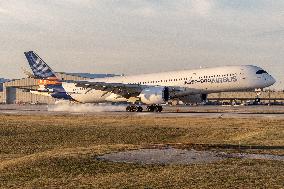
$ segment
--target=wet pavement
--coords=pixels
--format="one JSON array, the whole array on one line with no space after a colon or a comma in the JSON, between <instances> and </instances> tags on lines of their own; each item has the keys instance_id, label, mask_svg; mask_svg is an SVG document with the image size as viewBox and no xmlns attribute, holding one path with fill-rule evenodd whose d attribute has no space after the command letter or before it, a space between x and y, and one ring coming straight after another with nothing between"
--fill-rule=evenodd
<instances>
[{"instance_id":1,"label":"wet pavement","mask_svg":"<svg viewBox=\"0 0 284 189\"><path fill-rule=\"evenodd\" d=\"M284 161L284 156L264 154L256 154L234 153L230 153L211 151L198 151L193 149L189 150L170 148L163 149L147 149L133 150L121 152L106 154L102 156L98 156L97 159L103 161L107 161L124 163L147 164L166 164L181 165L198 164L211 163L220 161L231 158L242 159L267 160L280 161Z\"/></svg>"}]
</instances>

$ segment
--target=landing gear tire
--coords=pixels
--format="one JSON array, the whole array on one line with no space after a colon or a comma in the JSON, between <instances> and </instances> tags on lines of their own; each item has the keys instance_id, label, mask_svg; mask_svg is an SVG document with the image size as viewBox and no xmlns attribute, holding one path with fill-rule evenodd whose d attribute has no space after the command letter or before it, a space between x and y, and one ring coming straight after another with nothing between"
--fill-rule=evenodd
<instances>
[{"instance_id":1,"label":"landing gear tire","mask_svg":"<svg viewBox=\"0 0 284 189\"><path fill-rule=\"evenodd\" d=\"M137 112L143 112L143 108L140 106L137 107Z\"/></svg>"},{"instance_id":2,"label":"landing gear tire","mask_svg":"<svg viewBox=\"0 0 284 189\"><path fill-rule=\"evenodd\" d=\"M157 106L156 109L157 112L162 112L163 111L163 107L161 106Z\"/></svg>"},{"instance_id":3,"label":"landing gear tire","mask_svg":"<svg viewBox=\"0 0 284 189\"><path fill-rule=\"evenodd\" d=\"M127 112L142 112L143 110L144 109L140 106L130 105L132 106L127 106L126 109Z\"/></svg>"},{"instance_id":4,"label":"landing gear tire","mask_svg":"<svg viewBox=\"0 0 284 189\"><path fill-rule=\"evenodd\" d=\"M127 106L126 109L127 112L131 112L131 106Z\"/></svg>"},{"instance_id":5,"label":"landing gear tire","mask_svg":"<svg viewBox=\"0 0 284 189\"><path fill-rule=\"evenodd\" d=\"M163 111L163 107L159 105L149 105L151 106L147 106L147 111L150 112L162 112Z\"/></svg>"}]
</instances>

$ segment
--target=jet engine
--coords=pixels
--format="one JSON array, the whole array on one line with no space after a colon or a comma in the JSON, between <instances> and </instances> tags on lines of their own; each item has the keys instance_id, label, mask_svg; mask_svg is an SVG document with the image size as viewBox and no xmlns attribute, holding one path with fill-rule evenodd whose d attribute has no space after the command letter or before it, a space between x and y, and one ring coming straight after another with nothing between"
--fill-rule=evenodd
<instances>
[{"instance_id":1,"label":"jet engine","mask_svg":"<svg viewBox=\"0 0 284 189\"><path fill-rule=\"evenodd\" d=\"M198 94L194 95L189 95L182 97L179 98L179 101L180 99L183 103L188 104L194 104L201 103L207 101L207 94Z\"/></svg>"},{"instance_id":2,"label":"jet engine","mask_svg":"<svg viewBox=\"0 0 284 189\"><path fill-rule=\"evenodd\" d=\"M149 105L154 104L162 104L168 102L168 101L170 98L170 91L168 87L149 87L151 88L147 88L142 91L139 96L141 100L141 102Z\"/></svg>"}]
</instances>

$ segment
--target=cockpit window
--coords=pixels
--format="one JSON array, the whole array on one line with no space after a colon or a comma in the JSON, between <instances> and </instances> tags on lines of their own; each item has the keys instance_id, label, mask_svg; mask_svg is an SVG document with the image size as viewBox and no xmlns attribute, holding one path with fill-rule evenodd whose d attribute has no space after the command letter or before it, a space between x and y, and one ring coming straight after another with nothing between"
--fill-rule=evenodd
<instances>
[{"instance_id":1,"label":"cockpit window","mask_svg":"<svg viewBox=\"0 0 284 189\"><path fill-rule=\"evenodd\" d=\"M263 74L268 73L264 70L259 70L255 73L258 74Z\"/></svg>"}]
</instances>

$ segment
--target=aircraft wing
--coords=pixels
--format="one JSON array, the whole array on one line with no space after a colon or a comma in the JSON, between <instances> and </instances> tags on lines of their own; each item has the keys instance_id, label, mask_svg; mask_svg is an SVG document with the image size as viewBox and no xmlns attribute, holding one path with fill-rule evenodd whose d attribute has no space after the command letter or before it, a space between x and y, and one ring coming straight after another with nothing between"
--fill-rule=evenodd
<instances>
[{"instance_id":1,"label":"aircraft wing","mask_svg":"<svg viewBox=\"0 0 284 189\"><path fill-rule=\"evenodd\" d=\"M81 87L86 88L91 90L92 89L104 91L113 93L121 96L125 98L135 97L139 96L142 91L147 88L151 87L155 87L156 86L141 85L137 84L133 84L113 83L98 82L82 81L75 81L76 85L76 87ZM177 94L182 91L183 91L183 88L177 87L168 87L172 90L170 91L173 92L176 94Z\"/></svg>"},{"instance_id":2,"label":"aircraft wing","mask_svg":"<svg viewBox=\"0 0 284 189\"><path fill-rule=\"evenodd\" d=\"M76 87L83 87L83 88L99 90L113 93L119 95L126 98L135 97L139 95L144 89L149 87L149 86L134 84L113 83L98 82L80 81L75 81L76 85Z\"/></svg>"}]
</instances>

